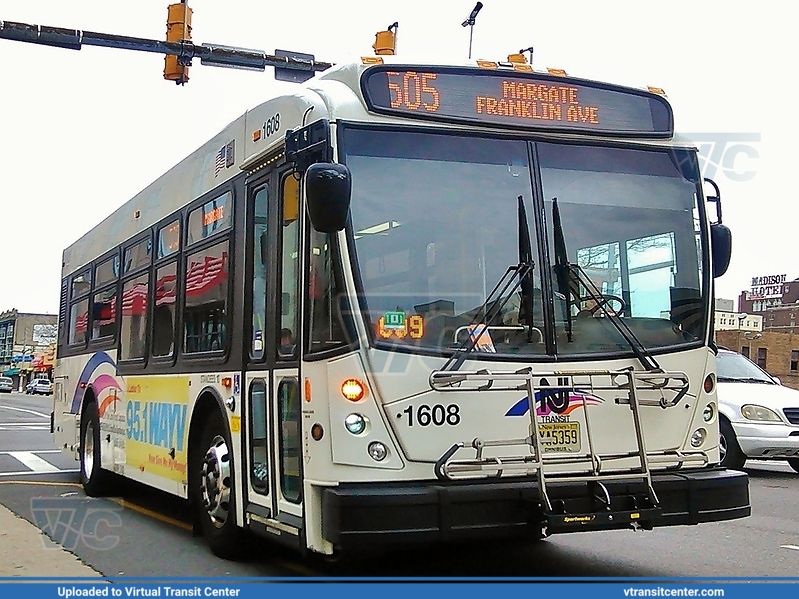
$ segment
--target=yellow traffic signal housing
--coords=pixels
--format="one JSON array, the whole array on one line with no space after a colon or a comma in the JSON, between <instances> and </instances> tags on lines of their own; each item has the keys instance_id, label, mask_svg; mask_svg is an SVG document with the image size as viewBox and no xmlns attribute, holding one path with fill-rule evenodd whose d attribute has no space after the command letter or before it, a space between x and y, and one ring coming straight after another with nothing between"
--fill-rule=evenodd
<instances>
[{"instance_id":1,"label":"yellow traffic signal housing","mask_svg":"<svg viewBox=\"0 0 799 599\"><path fill-rule=\"evenodd\" d=\"M173 4L168 6L168 12L166 41L170 42L191 41L191 27L192 9L188 7L185 1ZM178 56L168 55L165 58L164 78L173 81L177 84L181 85L186 83L189 79L188 74L189 66L184 64L180 64Z\"/></svg>"},{"instance_id":2,"label":"yellow traffic signal housing","mask_svg":"<svg viewBox=\"0 0 799 599\"><path fill-rule=\"evenodd\" d=\"M372 46L376 55L394 55L396 51L396 31L398 27L398 23L394 23L384 31L377 32L375 42Z\"/></svg>"}]
</instances>

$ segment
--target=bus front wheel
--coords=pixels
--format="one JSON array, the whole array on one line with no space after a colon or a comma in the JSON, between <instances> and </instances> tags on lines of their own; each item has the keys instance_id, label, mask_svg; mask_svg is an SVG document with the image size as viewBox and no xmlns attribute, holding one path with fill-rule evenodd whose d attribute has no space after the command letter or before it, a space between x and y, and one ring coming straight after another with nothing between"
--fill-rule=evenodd
<instances>
[{"instance_id":1,"label":"bus front wheel","mask_svg":"<svg viewBox=\"0 0 799 599\"><path fill-rule=\"evenodd\" d=\"M105 495L109 473L101 469L100 448L100 437L99 418L97 410L97 405L93 400L85 405L81 417L80 470L80 480L87 495L95 497Z\"/></svg>"},{"instance_id":2,"label":"bus front wheel","mask_svg":"<svg viewBox=\"0 0 799 599\"><path fill-rule=\"evenodd\" d=\"M235 503L234 476L232 460L232 448L228 431L219 412L214 410L205 424L198 449L194 454L192 469L197 485L194 503L203 533L213 553L219 557L231 559L239 556L242 550L242 541L243 531L237 527L235 520Z\"/></svg>"}]
</instances>

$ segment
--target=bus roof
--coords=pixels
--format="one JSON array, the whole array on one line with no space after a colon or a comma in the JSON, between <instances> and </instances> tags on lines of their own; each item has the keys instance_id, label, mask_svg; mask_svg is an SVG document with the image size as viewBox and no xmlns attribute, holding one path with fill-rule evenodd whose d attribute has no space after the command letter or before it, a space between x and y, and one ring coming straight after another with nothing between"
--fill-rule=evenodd
<instances>
[{"instance_id":1,"label":"bus roof","mask_svg":"<svg viewBox=\"0 0 799 599\"><path fill-rule=\"evenodd\" d=\"M286 132L321 118L357 121L407 123L410 116L416 124L473 128L479 121L465 113L475 108L461 101L445 102L455 83L471 85L475 98L489 98L478 125L492 129L525 126L523 119L543 105L543 111L561 101L564 115L571 100L567 89L600 94L598 102L607 102L601 93L616 93L668 106L665 98L648 90L610 85L530 69L528 65L476 62L443 65L436 63L410 65L396 56L365 57L361 62L338 65L296 88L293 93L273 98L246 112L124 204L63 251L62 276L67 276L232 178L242 170L255 166L282 145ZM506 114L489 114L491 97L481 93L480 82L500 81L517 87L505 87L505 93L513 95L514 108L505 106ZM390 95L398 84L404 94L403 82L414 97L401 98ZM565 128L557 131L558 136L584 134L586 130ZM438 97L441 114L431 114L430 108ZM651 135L662 145L670 135ZM508 110L527 110L526 114L507 114ZM541 104L547 93L552 94L551 101ZM387 92L381 96L381 87L387 80ZM418 83L422 90L417 98L414 87ZM404 100L404 106L394 107L398 99ZM592 118L587 107L583 118ZM371 72L367 81L363 73Z\"/></svg>"}]
</instances>

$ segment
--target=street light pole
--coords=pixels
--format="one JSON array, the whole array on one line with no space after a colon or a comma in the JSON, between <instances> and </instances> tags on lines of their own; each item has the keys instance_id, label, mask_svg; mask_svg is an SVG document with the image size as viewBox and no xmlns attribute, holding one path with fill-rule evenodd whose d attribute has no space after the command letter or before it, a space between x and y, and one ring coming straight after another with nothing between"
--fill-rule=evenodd
<instances>
[{"instance_id":1,"label":"street light pole","mask_svg":"<svg viewBox=\"0 0 799 599\"><path fill-rule=\"evenodd\" d=\"M471 59L472 51L473 30L477 14L479 13L483 6L482 2L478 1L470 14L467 18L462 24L463 27L470 27L470 32L469 47L468 58Z\"/></svg>"}]
</instances>

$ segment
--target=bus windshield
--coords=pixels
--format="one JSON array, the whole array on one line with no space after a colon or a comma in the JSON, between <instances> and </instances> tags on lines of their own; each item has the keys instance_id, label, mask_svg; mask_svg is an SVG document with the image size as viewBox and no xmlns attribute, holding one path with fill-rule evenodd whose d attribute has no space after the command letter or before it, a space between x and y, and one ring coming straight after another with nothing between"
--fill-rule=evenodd
<instances>
[{"instance_id":1,"label":"bus windshield","mask_svg":"<svg viewBox=\"0 0 799 599\"><path fill-rule=\"evenodd\" d=\"M352 214L353 262L362 292L361 304L377 343L447 352L477 334L476 351L504 354L585 354L630 353L630 346L610 320L622 317L646 348L669 347L703 340L706 323L701 238L695 159L687 151L623 149L437 133L377 130L349 127L344 130L341 151L352 174ZM485 302L506 271L520 262L519 196L528 213L534 264L532 315L519 287ZM558 251L602 293L600 303L587 289L559 289L555 266ZM486 331L473 327L487 311L491 318ZM559 203L560 219L553 219L553 198Z\"/></svg>"}]
</instances>

